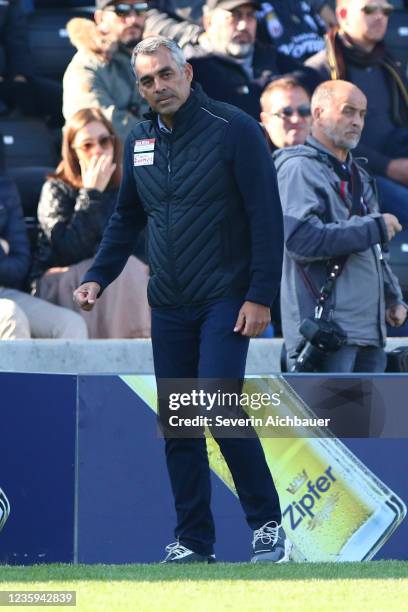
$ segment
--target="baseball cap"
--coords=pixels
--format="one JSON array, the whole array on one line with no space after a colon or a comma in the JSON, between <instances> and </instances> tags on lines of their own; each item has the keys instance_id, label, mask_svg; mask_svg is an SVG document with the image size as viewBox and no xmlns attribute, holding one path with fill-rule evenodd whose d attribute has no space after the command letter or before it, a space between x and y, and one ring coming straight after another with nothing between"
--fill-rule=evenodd
<instances>
[{"instance_id":1,"label":"baseball cap","mask_svg":"<svg viewBox=\"0 0 408 612\"><path fill-rule=\"evenodd\" d=\"M209 11L216 10L214 9L220 8L225 10L230 11L240 6L247 4L251 4L257 9L261 9L261 2L257 0L206 0L206 6Z\"/></svg>"},{"instance_id":2,"label":"baseball cap","mask_svg":"<svg viewBox=\"0 0 408 612\"><path fill-rule=\"evenodd\" d=\"M111 5L120 4L120 0L95 0L95 7L98 9L103 9ZM147 6L147 0L140 0L141 9L142 8L146 8Z\"/></svg>"}]
</instances>

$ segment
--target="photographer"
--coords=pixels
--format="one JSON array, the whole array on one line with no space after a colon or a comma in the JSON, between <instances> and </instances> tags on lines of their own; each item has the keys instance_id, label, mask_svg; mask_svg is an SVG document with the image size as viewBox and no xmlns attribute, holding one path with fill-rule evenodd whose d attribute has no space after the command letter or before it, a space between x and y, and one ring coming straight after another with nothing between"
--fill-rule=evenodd
<instances>
[{"instance_id":1,"label":"photographer","mask_svg":"<svg viewBox=\"0 0 408 612\"><path fill-rule=\"evenodd\" d=\"M364 126L367 102L363 93L353 84L340 80L325 82L317 88L312 98L312 134L303 145L283 149L275 153L280 192L284 215L285 249L281 291L283 333L287 349L289 370L331 372L383 372L386 364L384 347L386 336L385 321L398 328L405 321L407 312L397 280L384 259L383 248L401 228L397 218L390 214L380 214L372 178L353 160L350 150L357 146Z\"/></svg>"}]
</instances>

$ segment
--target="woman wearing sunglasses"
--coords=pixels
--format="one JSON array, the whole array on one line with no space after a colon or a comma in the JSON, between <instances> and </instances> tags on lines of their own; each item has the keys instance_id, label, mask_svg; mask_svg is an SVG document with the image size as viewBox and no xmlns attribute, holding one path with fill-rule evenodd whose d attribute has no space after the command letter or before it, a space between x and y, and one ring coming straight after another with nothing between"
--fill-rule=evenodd
<instances>
[{"instance_id":1,"label":"woman wearing sunglasses","mask_svg":"<svg viewBox=\"0 0 408 612\"><path fill-rule=\"evenodd\" d=\"M62 148L62 159L54 174L50 175L43 187L38 208L40 231L34 261L32 277L36 280L37 295L57 304L73 308L72 292L89 267L101 240L104 228L113 211L121 176L121 146L110 124L99 109L84 109L77 112L65 125ZM150 312L147 304L146 291L148 276L147 266L135 256L131 256L122 274L101 299L100 308L88 313L81 311L88 325L89 336L93 338L148 337L150 333ZM144 256L144 245L135 245L134 255Z\"/></svg>"}]
</instances>

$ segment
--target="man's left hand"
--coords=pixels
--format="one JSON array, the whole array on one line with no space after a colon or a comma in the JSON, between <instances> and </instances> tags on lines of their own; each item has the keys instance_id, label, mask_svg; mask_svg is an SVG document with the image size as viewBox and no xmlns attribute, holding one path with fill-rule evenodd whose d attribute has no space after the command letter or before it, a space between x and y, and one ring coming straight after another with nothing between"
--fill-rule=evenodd
<instances>
[{"instance_id":1,"label":"man's left hand","mask_svg":"<svg viewBox=\"0 0 408 612\"><path fill-rule=\"evenodd\" d=\"M386 310L386 320L389 325L393 327L399 327L405 322L407 315L407 310L405 306L401 304L398 304L391 307Z\"/></svg>"},{"instance_id":2,"label":"man's left hand","mask_svg":"<svg viewBox=\"0 0 408 612\"><path fill-rule=\"evenodd\" d=\"M234 332L237 332L244 336L253 337L257 337L263 333L271 320L269 307L259 304L254 303L249 301L245 301L241 308L234 328Z\"/></svg>"}]
</instances>

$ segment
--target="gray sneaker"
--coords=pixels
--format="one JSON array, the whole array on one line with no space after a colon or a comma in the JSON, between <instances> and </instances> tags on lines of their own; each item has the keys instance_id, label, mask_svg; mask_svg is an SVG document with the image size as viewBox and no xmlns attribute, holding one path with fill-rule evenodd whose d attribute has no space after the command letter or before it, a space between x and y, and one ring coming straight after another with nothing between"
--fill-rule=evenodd
<instances>
[{"instance_id":1,"label":"gray sneaker","mask_svg":"<svg viewBox=\"0 0 408 612\"><path fill-rule=\"evenodd\" d=\"M184 546L178 542L167 545L166 548L167 555L163 561L161 561L162 564L171 563L175 563L179 564L184 563L216 563L215 555L210 555L206 556L198 554Z\"/></svg>"},{"instance_id":2,"label":"gray sneaker","mask_svg":"<svg viewBox=\"0 0 408 612\"><path fill-rule=\"evenodd\" d=\"M291 548L291 543L286 537L283 527L275 521L270 521L258 529L253 532L253 539L252 543L254 554L251 559L251 563L266 562L279 563L288 562Z\"/></svg>"}]
</instances>

